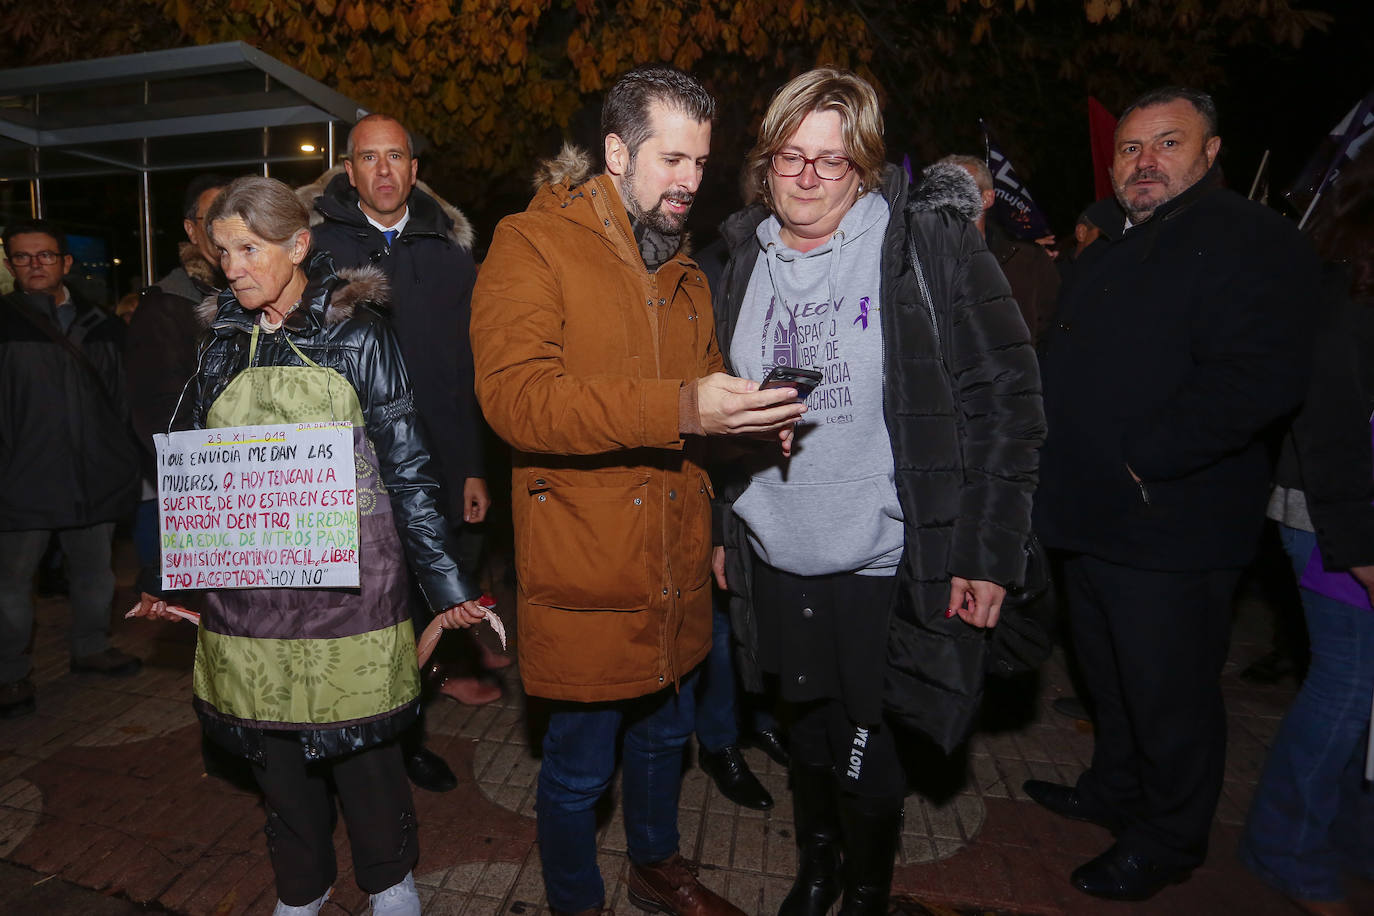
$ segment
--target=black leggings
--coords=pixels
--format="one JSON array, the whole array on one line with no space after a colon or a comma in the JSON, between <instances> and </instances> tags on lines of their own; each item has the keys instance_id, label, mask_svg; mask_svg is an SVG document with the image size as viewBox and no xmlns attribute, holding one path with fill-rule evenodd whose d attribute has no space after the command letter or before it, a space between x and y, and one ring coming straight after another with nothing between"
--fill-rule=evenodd
<instances>
[{"instance_id":1,"label":"black leggings","mask_svg":"<svg viewBox=\"0 0 1374 916\"><path fill-rule=\"evenodd\" d=\"M263 793L268 816L266 828L269 853L276 878L278 897L291 906L302 906L322 896L338 876L332 837L338 813L330 789L331 781L344 812L357 884L369 894L379 893L403 880L419 859L413 803L398 744L393 741L327 761L307 762L296 732L264 735L265 766L253 765L254 774Z\"/></svg>"},{"instance_id":2,"label":"black leggings","mask_svg":"<svg viewBox=\"0 0 1374 916\"><path fill-rule=\"evenodd\" d=\"M833 766L841 793L876 799L902 798L906 795L907 782L891 728L885 724L859 725L848 718L841 702L834 699L823 699L794 705L795 717L791 730L791 752L797 763L808 766Z\"/></svg>"}]
</instances>

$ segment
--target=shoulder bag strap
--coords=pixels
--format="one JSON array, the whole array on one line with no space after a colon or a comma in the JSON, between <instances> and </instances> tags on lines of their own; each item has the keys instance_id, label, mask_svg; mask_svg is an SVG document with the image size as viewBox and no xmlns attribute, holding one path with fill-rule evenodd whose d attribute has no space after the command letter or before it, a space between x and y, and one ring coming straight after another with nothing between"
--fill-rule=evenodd
<instances>
[{"instance_id":1,"label":"shoulder bag strap","mask_svg":"<svg viewBox=\"0 0 1374 916\"><path fill-rule=\"evenodd\" d=\"M105 379L86 353L49 318L24 304L18 298L4 297L4 301L8 302L19 315L43 332L66 351L90 376L98 391L117 409ZM82 321L77 331L83 339L96 322Z\"/></svg>"}]
</instances>

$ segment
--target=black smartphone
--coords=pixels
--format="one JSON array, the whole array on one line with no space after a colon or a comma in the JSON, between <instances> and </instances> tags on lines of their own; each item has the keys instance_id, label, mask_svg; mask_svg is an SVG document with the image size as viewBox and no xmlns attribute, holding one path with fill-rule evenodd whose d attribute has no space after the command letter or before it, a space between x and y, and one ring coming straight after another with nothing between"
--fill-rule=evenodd
<instances>
[{"instance_id":1,"label":"black smartphone","mask_svg":"<svg viewBox=\"0 0 1374 916\"><path fill-rule=\"evenodd\" d=\"M787 387L793 387L798 391L798 400L805 400L823 379L822 373L816 370L779 365L770 370L760 385L760 389Z\"/></svg>"}]
</instances>

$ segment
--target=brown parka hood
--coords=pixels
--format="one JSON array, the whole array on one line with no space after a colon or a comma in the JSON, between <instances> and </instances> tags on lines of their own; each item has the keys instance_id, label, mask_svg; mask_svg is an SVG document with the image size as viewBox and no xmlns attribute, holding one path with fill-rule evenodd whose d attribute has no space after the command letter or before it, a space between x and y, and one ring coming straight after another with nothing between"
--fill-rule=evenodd
<instances>
[{"instance_id":1,"label":"brown parka hood","mask_svg":"<svg viewBox=\"0 0 1374 916\"><path fill-rule=\"evenodd\" d=\"M533 210L553 206L568 208L575 200L583 195L583 186L592 183L603 189L625 218L625 224L632 239L634 223L627 212L618 190L608 174L596 173L596 163L591 154L574 144L565 142L556 156L539 162L532 182L534 193L529 209ZM689 256L692 250L690 233L683 231L680 237L681 241L674 257Z\"/></svg>"},{"instance_id":2,"label":"brown parka hood","mask_svg":"<svg viewBox=\"0 0 1374 916\"><path fill-rule=\"evenodd\" d=\"M572 188L579 186L592 176L595 166L591 154L572 143L564 143L556 157L539 161L533 181L534 190L538 192L546 186L563 185Z\"/></svg>"}]
</instances>

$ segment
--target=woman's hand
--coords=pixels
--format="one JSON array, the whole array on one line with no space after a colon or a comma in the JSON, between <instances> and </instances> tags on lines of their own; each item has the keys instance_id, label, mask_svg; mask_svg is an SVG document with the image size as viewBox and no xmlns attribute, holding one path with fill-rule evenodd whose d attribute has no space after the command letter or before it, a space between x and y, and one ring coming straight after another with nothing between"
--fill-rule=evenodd
<instances>
[{"instance_id":1,"label":"woman's hand","mask_svg":"<svg viewBox=\"0 0 1374 916\"><path fill-rule=\"evenodd\" d=\"M436 617L442 621L441 626L445 629L467 628L482 621L487 615L486 609L480 606L475 599L450 607Z\"/></svg>"},{"instance_id":2,"label":"woman's hand","mask_svg":"<svg viewBox=\"0 0 1374 916\"><path fill-rule=\"evenodd\" d=\"M501 639L502 648L505 648L504 628L497 617L479 604L477 598L450 607L435 616L420 635L417 645L417 661L421 668L427 663L445 630L460 628L467 628L488 618Z\"/></svg>"},{"instance_id":3,"label":"woman's hand","mask_svg":"<svg viewBox=\"0 0 1374 916\"><path fill-rule=\"evenodd\" d=\"M728 589L725 566L725 552L723 546L714 546L711 558L711 566L717 586L723 591Z\"/></svg>"},{"instance_id":4,"label":"woman's hand","mask_svg":"<svg viewBox=\"0 0 1374 916\"><path fill-rule=\"evenodd\" d=\"M139 601L125 614L126 618L142 617L143 618L169 620L189 620L197 623L200 616L177 605L172 604L143 591Z\"/></svg>"},{"instance_id":5,"label":"woman's hand","mask_svg":"<svg viewBox=\"0 0 1374 916\"><path fill-rule=\"evenodd\" d=\"M465 478L463 490L463 519L465 523L477 524L485 520L491 501L485 479L478 477Z\"/></svg>"},{"instance_id":6,"label":"woman's hand","mask_svg":"<svg viewBox=\"0 0 1374 916\"><path fill-rule=\"evenodd\" d=\"M1007 590L1002 586L986 580L970 580L955 576L951 580L951 592L946 614L947 618L957 615L965 622L973 626L989 628L994 627L998 621Z\"/></svg>"},{"instance_id":7,"label":"woman's hand","mask_svg":"<svg viewBox=\"0 0 1374 916\"><path fill-rule=\"evenodd\" d=\"M1356 566L1349 569L1351 574L1366 590L1369 593L1371 604L1374 604L1374 566Z\"/></svg>"}]
</instances>

